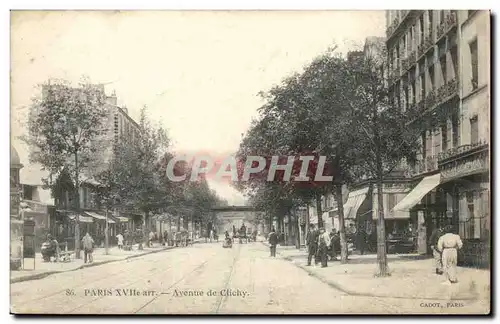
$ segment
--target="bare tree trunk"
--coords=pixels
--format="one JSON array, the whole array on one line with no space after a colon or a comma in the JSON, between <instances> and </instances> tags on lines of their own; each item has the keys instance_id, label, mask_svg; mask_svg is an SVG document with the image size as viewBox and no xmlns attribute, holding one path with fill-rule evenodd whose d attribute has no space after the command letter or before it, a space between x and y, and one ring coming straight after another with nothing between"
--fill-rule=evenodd
<instances>
[{"instance_id":1,"label":"bare tree trunk","mask_svg":"<svg viewBox=\"0 0 500 324\"><path fill-rule=\"evenodd\" d=\"M322 216L322 203L321 194L317 193L316 196L316 206L318 217L318 228L324 227Z\"/></svg>"},{"instance_id":2,"label":"bare tree trunk","mask_svg":"<svg viewBox=\"0 0 500 324\"><path fill-rule=\"evenodd\" d=\"M377 232L377 255L378 271L377 276L384 277L390 275L387 262L386 240L385 227L385 223L383 207L383 199L382 180L380 176L377 180L377 187L378 209Z\"/></svg>"},{"instance_id":3,"label":"bare tree trunk","mask_svg":"<svg viewBox=\"0 0 500 324\"><path fill-rule=\"evenodd\" d=\"M343 206L342 189L342 185L338 183L335 187L335 200L337 201L339 222L340 241L341 247L341 263L347 263L348 255L348 248L345 229L344 212Z\"/></svg>"},{"instance_id":4,"label":"bare tree trunk","mask_svg":"<svg viewBox=\"0 0 500 324\"><path fill-rule=\"evenodd\" d=\"M293 245L292 234L293 227L292 220L291 212L289 210L288 215L288 231L287 242L287 246L289 245Z\"/></svg>"}]
</instances>

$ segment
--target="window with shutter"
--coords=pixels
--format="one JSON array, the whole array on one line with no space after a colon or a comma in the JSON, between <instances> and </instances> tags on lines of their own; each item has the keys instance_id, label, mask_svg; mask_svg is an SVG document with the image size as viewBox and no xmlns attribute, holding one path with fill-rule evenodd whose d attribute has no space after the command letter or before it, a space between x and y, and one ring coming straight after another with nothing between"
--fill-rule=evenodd
<instances>
[{"instance_id":1,"label":"window with shutter","mask_svg":"<svg viewBox=\"0 0 500 324\"><path fill-rule=\"evenodd\" d=\"M451 120L451 124L452 142L452 146L450 147L455 147L459 145L460 141L459 126L459 122L457 114L453 114Z\"/></svg>"},{"instance_id":2,"label":"window with shutter","mask_svg":"<svg viewBox=\"0 0 500 324\"><path fill-rule=\"evenodd\" d=\"M428 156L426 154L427 140L426 133L424 132L421 136L420 138L421 142L420 152L418 153L421 153L422 159L424 159Z\"/></svg>"},{"instance_id":3,"label":"window with shutter","mask_svg":"<svg viewBox=\"0 0 500 324\"><path fill-rule=\"evenodd\" d=\"M434 88L434 67L432 64L429 68L429 89L431 92Z\"/></svg>"},{"instance_id":4,"label":"window with shutter","mask_svg":"<svg viewBox=\"0 0 500 324\"><path fill-rule=\"evenodd\" d=\"M428 10L427 17L428 15L428 25L429 35L432 36L433 24L433 10Z\"/></svg>"},{"instance_id":5,"label":"window with shutter","mask_svg":"<svg viewBox=\"0 0 500 324\"><path fill-rule=\"evenodd\" d=\"M424 100L425 96L425 86L426 88L425 81L425 74L421 74L419 78L420 96L419 100Z\"/></svg>"},{"instance_id":6,"label":"window with shutter","mask_svg":"<svg viewBox=\"0 0 500 324\"><path fill-rule=\"evenodd\" d=\"M472 144L480 142L479 141L479 137L478 122L478 118L479 117L475 116L474 117L470 119L470 126L471 138L471 142Z\"/></svg>"},{"instance_id":7,"label":"window with shutter","mask_svg":"<svg viewBox=\"0 0 500 324\"><path fill-rule=\"evenodd\" d=\"M472 81L471 79L472 85L472 89L474 90L478 88L478 48L477 39L476 39L469 44L470 50L471 61Z\"/></svg>"},{"instance_id":8,"label":"window with shutter","mask_svg":"<svg viewBox=\"0 0 500 324\"><path fill-rule=\"evenodd\" d=\"M439 60L440 61L441 75L441 85L445 85L447 81L447 74L446 59L446 55L442 56L441 56Z\"/></svg>"},{"instance_id":9,"label":"window with shutter","mask_svg":"<svg viewBox=\"0 0 500 324\"><path fill-rule=\"evenodd\" d=\"M428 131L426 137L426 151L425 156L428 157L432 156L432 132Z\"/></svg>"},{"instance_id":10,"label":"window with shutter","mask_svg":"<svg viewBox=\"0 0 500 324\"><path fill-rule=\"evenodd\" d=\"M443 152L447 150L449 148L448 143L449 145L448 132L448 125L446 124L442 126L441 131L441 140L442 150Z\"/></svg>"},{"instance_id":11,"label":"window with shutter","mask_svg":"<svg viewBox=\"0 0 500 324\"><path fill-rule=\"evenodd\" d=\"M419 43L422 44L423 44L424 40L424 18L422 14L419 18Z\"/></svg>"},{"instance_id":12,"label":"window with shutter","mask_svg":"<svg viewBox=\"0 0 500 324\"><path fill-rule=\"evenodd\" d=\"M442 141L441 137L441 133L440 129L436 129L434 133L434 138L433 145L434 143L433 151L433 155L436 155L441 152L441 145Z\"/></svg>"},{"instance_id":13,"label":"window with shutter","mask_svg":"<svg viewBox=\"0 0 500 324\"><path fill-rule=\"evenodd\" d=\"M465 229L464 233L465 235L465 239L467 239L474 238L474 234L475 230L474 226L475 224L474 201L474 196L472 191L470 191L466 193L467 208L468 216L467 214L467 219L464 224Z\"/></svg>"}]
</instances>

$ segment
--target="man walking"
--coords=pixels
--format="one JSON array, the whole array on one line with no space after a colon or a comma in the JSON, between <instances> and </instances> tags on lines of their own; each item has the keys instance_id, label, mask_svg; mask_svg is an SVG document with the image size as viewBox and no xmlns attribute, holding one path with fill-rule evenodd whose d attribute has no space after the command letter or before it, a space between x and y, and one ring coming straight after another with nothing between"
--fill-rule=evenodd
<instances>
[{"instance_id":1,"label":"man walking","mask_svg":"<svg viewBox=\"0 0 500 324\"><path fill-rule=\"evenodd\" d=\"M440 275L443 274L443 270L442 257L441 253L437 248L438 241L443 234L443 230L441 227L437 227L432 233L429 240L430 248L432 250L434 261L436 274Z\"/></svg>"},{"instance_id":2,"label":"man walking","mask_svg":"<svg viewBox=\"0 0 500 324\"><path fill-rule=\"evenodd\" d=\"M320 261L321 259L321 267L327 267L328 253L328 248L330 240L330 236L329 235L325 230L324 228L320 228L320 233L318 239L318 246L319 252L318 250Z\"/></svg>"},{"instance_id":3,"label":"man walking","mask_svg":"<svg viewBox=\"0 0 500 324\"><path fill-rule=\"evenodd\" d=\"M163 236L164 245L167 246L169 246L168 241L168 233L165 229Z\"/></svg>"},{"instance_id":4,"label":"man walking","mask_svg":"<svg viewBox=\"0 0 500 324\"><path fill-rule=\"evenodd\" d=\"M319 233L315 230L315 226L314 224L310 224L309 228L309 232L307 233L306 240L306 244L308 248L308 256L307 265L310 266L313 255L315 258L315 264L317 264L316 256L318 247L318 239Z\"/></svg>"},{"instance_id":5,"label":"man walking","mask_svg":"<svg viewBox=\"0 0 500 324\"><path fill-rule=\"evenodd\" d=\"M462 248L463 244L459 235L453 233L453 227L449 225L444 230L444 235L440 237L438 241L437 246L438 251L442 252L442 260L444 271L448 279L442 284L448 284L457 283L457 279L456 272L458 257L458 250Z\"/></svg>"},{"instance_id":6,"label":"man walking","mask_svg":"<svg viewBox=\"0 0 500 324\"><path fill-rule=\"evenodd\" d=\"M358 231L356 233L357 248L359 251L360 255L364 255L366 244L366 231L363 229L365 228L360 227Z\"/></svg>"},{"instance_id":7,"label":"man walking","mask_svg":"<svg viewBox=\"0 0 500 324\"><path fill-rule=\"evenodd\" d=\"M269 232L269 237L270 251L271 257L276 257L276 246L278 243L278 237L275 231L274 226L271 230L270 234Z\"/></svg>"},{"instance_id":8,"label":"man walking","mask_svg":"<svg viewBox=\"0 0 500 324\"><path fill-rule=\"evenodd\" d=\"M94 241L88 232L85 235L82 240L82 244L84 251L84 263L87 263L87 259L89 263L93 263L93 254L92 256L93 251Z\"/></svg>"}]
</instances>

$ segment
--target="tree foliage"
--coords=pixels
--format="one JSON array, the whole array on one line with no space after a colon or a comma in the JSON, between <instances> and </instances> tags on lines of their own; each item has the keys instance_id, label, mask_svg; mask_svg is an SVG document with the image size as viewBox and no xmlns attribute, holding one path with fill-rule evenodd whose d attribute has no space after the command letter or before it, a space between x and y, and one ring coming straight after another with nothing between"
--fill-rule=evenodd
<instances>
[{"instance_id":1,"label":"tree foliage","mask_svg":"<svg viewBox=\"0 0 500 324\"><path fill-rule=\"evenodd\" d=\"M31 163L38 163L49 172L50 177L44 180L53 184L50 180L55 181L62 170L72 175L73 180L78 182L82 180L76 177L74 173L87 172L95 157L99 146L95 144L108 131L107 127L109 115L105 105L105 94L101 87L91 84L85 79L75 87L64 81L48 82L40 85L43 94L33 101L29 122L29 132L23 139L28 145L30 149L30 154L29 158ZM75 154L78 160L75 166Z\"/></svg>"},{"instance_id":2,"label":"tree foliage","mask_svg":"<svg viewBox=\"0 0 500 324\"><path fill-rule=\"evenodd\" d=\"M403 110L393 100L384 76L384 63L385 53L382 45L374 49L345 57L330 50L314 59L302 72L293 75L262 95L265 102L259 111L261 115L253 123L240 144L238 155L241 160L250 155L268 156L273 155L290 155L294 156L315 154L327 157L328 171L334 177L332 182L315 183L305 187L300 183L266 182L264 176L257 176L246 182L236 184L237 188L249 195L252 204L272 213L286 206L292 206L316 199L319 219L321 219L320 197L332 191L338 204L342 249L342 261L347 262L347 248L344 225L342 186L355 184L361 180L375 179L379 185L379 194L381 198L381 182L395 168L401 166L402 159L410 163L415 160L420 135L429 125L426 118L421 118L419 111ZM383 200L379 201L379 218L383 219Z\"/></svg>"}]
</instances>

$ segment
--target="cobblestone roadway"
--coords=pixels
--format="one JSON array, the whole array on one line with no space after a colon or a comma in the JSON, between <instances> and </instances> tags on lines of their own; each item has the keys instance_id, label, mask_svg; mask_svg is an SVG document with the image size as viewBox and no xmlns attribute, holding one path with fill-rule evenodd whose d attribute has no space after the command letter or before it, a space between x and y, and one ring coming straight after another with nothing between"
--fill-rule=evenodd
<instances>
[{"instance_id":1,"label":"cobblestone roadway","mask_svg":"<svg viewBox=\"0 0 500 324\"><path fill-rule=\"evenodd\" d=\"M264 314L289 313L334 313L338 314L387 313L464 313L479 309L470 302L456 308L448 308L446 302L440 301L349 296L308 275L305 271L282 259L269 257L267 248L259 243L235 244L232 249L223 249L220 243L198 244L191 247L175 249L129 260L50 276L44 279L19 283L11 285L11 310L16 313L101 314L195 314L260 313Z\"/></svg>"}]
</instances>

